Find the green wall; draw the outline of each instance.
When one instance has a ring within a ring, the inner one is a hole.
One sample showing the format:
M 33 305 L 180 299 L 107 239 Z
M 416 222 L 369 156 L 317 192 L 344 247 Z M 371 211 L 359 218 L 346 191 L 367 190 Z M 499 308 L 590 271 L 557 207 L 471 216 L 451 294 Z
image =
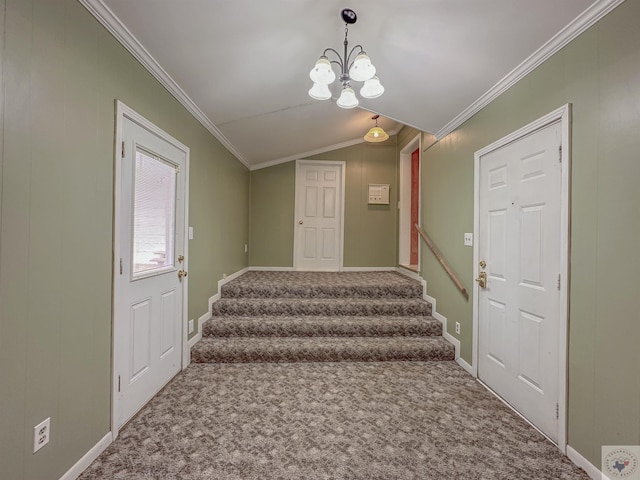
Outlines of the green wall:
M 396 267 L 397 219 L 397 158 L 396 137 L 392 137 L 382 144 L 363 143 L 313 156 L 309 160 L 346 161 L 345 200 L 344 267 Z M 257 170 L 251 172 L 251 229 L 250 266 L 293 267 L 295 161 L 284 164 Z M 368 205 L 367 188 L 369 183 L 390 183 L 390 205 Z
M 473 198 L 474 152 L 566 103 L 572 103 L 571 246 L 568 443 L 594 465 L 600 466 L 600 445 L 640 445 L 640 330 L 637 276 L 640 268 L 636 239 L 640 237 L 640 187 L 640 29 L 636 26 L 640 13 L 640 1 L 628 0 L 452 133 L 423 152 L 423 223 L 468 288 L 473 285 L 472 249 L 463 247 L 462 235 L 473 228 Z M 427 281 L 429 294 L 437 299 L 438 311 L 447 317 L 452 336 L 454 320 L 462 323 L 461 353 L 466 362 L 471 362 L 472 303 L 463 299 L 432 255 L 423 255 L 422 274 Z
M 232 273 L 248 265 L 243 245 L 248 242 L 249 175 L 247 170 L 165 90 L 76 0 L 2 0 L 0 7 L 4 45 L 2 62 L 3 102 L 0 225 L 0 477 L 13 480 L 58 479 L 110 430 L 111 338 L 112 310 L 111 304 L 114 141 L 114 99 L 121 100 L 191 148 L 190 223 L 194 228 L 194 239 L 189 244 L 189 318 L 197 318 L 208 311 L 207 299 L 217 292 L 217 282 L 224 273 Z M 32 455 L 32 426 L 51 416 L 51 443 Z

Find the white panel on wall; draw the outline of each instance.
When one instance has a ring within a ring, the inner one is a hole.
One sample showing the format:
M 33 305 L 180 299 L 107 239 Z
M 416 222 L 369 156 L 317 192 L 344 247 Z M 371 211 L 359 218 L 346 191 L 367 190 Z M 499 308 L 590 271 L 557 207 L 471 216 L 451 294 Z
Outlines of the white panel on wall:
M 175 332 L 176 324 L 175 319 L 179 317 L 179 312 L 177 311 L 176 298 L 176 290 L 171 290 L 171 291 L 163 293 L 160 300 L 160 317 L 161 339 L 160 357 L 161 358 L 170 353 L 176 346 L 174 343 L 176 337 Z
M 131 306 L 130 319 L 131 319 L 130 330 L 130 360 L 131 371 L 129 377 L 132 384 L 148 370 L 150 362 L 151 308 L 151 299 L 146 299 Z

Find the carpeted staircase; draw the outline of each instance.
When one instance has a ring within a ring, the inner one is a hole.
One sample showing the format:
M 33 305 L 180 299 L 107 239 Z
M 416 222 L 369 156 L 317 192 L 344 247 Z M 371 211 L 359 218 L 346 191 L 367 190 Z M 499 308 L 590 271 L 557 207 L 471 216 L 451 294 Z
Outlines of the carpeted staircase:
M 265 272 L 251 271 L 222 286 L 221 299 L 212 305 L 212 318 L 202 325 L 203 338 L 192 348 L 191 357 L 194 363 L 303 362 L 343 362 L 454 360 L 454 347 L 442 337 L 441 323 L 431 317 L 431 305 L 422 299 L 422 287 L 418 282 L 396 272 Z

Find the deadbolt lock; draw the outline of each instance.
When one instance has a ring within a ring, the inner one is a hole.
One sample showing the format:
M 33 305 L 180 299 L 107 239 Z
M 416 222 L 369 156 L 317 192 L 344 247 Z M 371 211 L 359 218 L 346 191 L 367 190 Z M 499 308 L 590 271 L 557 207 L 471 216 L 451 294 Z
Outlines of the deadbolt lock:
M 179 279 L 181 279 L 187 276 L 187 272 L 183 270 L 179 270 L 181 271 L 178 271 L 178 275 Z
M 485 269 L 486 267 L 486 263 L 484 260 L 479 263 L 481 264 L 479 264 L 481 269 Z
M 184 256 L 183 255 L 179 255 L 178 258 L 177 257 L 179 263 L 183 263 L 184 259 Z

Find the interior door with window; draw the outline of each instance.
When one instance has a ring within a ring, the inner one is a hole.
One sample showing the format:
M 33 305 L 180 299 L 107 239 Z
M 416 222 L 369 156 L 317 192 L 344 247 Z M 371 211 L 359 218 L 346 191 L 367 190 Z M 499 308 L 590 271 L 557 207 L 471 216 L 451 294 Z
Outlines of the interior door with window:
M 120 173 L 120 198 L 117 216 L 119 231 L 119 256 L 116 260 L 115 284 L 114 365 L 117 377 L 117 427 L 122 426 L 180 370 L 182 360 L 183 286 L 186 269 L 184 253 L 185 193 L 186 153 L 143 126 L 125 117 L 122 126 L 122 153 Z

